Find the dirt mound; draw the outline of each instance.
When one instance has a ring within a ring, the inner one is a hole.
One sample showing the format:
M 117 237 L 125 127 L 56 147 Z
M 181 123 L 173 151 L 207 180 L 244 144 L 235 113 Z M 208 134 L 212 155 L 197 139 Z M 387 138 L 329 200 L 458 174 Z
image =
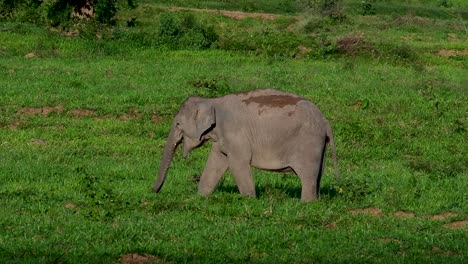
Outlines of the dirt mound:
M 263 13 L 249 13 L 238 11 L 219 10 L 209 9 L 186 8 L 180 7 L 172 7 L 168 9 L 168 10 L 172 12 L 183 11 L 188 10 L 194 12 L 207 12 L 209 13 L 220 14 L 224 16 L 239 20 L 241 20 L 245 18 L 259 18 L 267 20 L 273 20 L 282 17 L 284 17 L 284 15 L 275 14 Z
M 448 256 L 452 256 L 457 255 L 454 252 L 450 251 L 446 251 L 441 249 L 437 247 L 433 247 L 432 250 L 432 252 L 436 253 L 436 254 Z
M 457 221 L 449 223 L 444 225 L 444 227 L 449 228 L 455 229 L 459 229 L 467 227 L 468 224 L 468 220 L 463 220 L 461 221 Z
M 457 216 L 457 214 L 450 212 L 445 212 L 445 213 L 433 215 L 430 215 L 429 218 L 433 220 L 443 220 Z
M 96 114 L 96 112 L 95 110 L 85 109 L 75 109 L 73 110 L 69 110 L 71 111 L 67 112 L 76 118 L 81 118 L 91 116 Z
M 397 239 L 393 238 L 378 238 L 377 241 L 385 243 L 394 243 L 398 244 L 402 242 L 401 241 Z
M 379 208 L 375 207 L 370 207 L 368 208 L 363 208 L 350 210 L 350 213 L 353 215 L 365 214 L 369 214 L 373 216 L 378 216 L 382 215 L 382 211 Z
M 159 261 L 160 259 L 159 257 L 146 254 L 130 253 L 132 254 L 127 254 L 122 256 L 121 259 L 121 263 L 124 264 L 141 264 L 152 263 L 156 261 Z
M 453 56 L 468 56 L 468 50 L 453 50 L 443 49 L 441 50 L 438 51 L 440 52 L 436 53 L 440 56 L 444 56 L 448 57 Z
M 403 218 L 414 218 L 417 216 L 412 212 L 399 211 L 392 214 L 396 217 Z
M 126 121 L 132 120 L 135 119 L 140 119 L 143 115 L 138 109 L 135 109 L 131 110 L 127 113 L 120 116 L 119 115 L 119 120 Z
M 64 107 L 59 105 L 59 106 L 52 107 L 48 106 L 36 108 L 24 108 L 17 111 L 17 114 L 24 115 L 41 115 L 46 116 L 53 112 L 61 113 L 64 111 Z

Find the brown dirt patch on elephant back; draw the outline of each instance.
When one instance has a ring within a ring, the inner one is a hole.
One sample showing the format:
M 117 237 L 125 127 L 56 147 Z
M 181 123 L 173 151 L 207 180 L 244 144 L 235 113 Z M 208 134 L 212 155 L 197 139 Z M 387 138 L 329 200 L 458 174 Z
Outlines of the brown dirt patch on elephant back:
M 349 211 L 352 215 L 366 214 L 374 216 L 381 216 L 382 214 L 382 212 L 379 208 L 375 207 L 368 207 L 370 208 L 365 208 L 353 209 Z
M 146 254 L 130 253 L 132 254 L 127 254 L 122 256 L 121 259 L 121 263 L 124 264 L 141 264 L 152 263 L 156 261 L 160 261 L 161 260 L 159 257 L 151 255 Z
M 17 113 L 17 114 L 22 115 L 32 115 L 30 116 L 37 115 L 41 115 L 46 116 L 52 113 L 53 112 L 61 113 L 64 111 L 64 107 L 59 105 L 54 107 L 49 106 L 34 108 L 23 108 L 18 110 Z
M 457 229 L 466 228 L 468 225 L 468 220 L 463 220 L 461 221 L 457 221 L 449 223 L 444 225 L 445 228 Z
M 455 213 L 450 212 L 446 212 L 444 213 L 432 215 L 429 216 L 430 219 L 435 220 L 444 220 L 450 218 L 455 217 L 458 215 Z
M 287 105 L 294 105 L 298 103 L 299 101 L 303 100 L 302 98 L 288 95 L 261 95 L 259 96 L 253 96 L 244 100 L 241 101 L 245 103 L 246 104 L 255 103 L 259 104 L 259 107 L 267 106 L 270 107 L 277 107 L 281 108 L 286 106 Z
M 416 216 L 413 212 L 399 211 L 392 214 L 396 217 L 401 218 L 415 218 Z
M 436 53 L 440 56 L 444 56 L 448 57 L 453 56 L 468 56 L 468 50 L 453 50 L 443 49 L 441 50 L 438 51 L 440 52 Z

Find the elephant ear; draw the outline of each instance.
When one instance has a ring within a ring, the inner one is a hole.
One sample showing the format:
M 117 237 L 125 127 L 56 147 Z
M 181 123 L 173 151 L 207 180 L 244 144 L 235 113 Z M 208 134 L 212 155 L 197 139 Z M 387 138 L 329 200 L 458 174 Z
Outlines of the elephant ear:
M 214 126 L 216 121 L 215 118 L 215 109 L 211 103 L 203 102 L 198 102 L 197 105 L 195 116 L 196 130 L 197 135 L 199 139 L 200 140 L 201 140 L 203 135 Z

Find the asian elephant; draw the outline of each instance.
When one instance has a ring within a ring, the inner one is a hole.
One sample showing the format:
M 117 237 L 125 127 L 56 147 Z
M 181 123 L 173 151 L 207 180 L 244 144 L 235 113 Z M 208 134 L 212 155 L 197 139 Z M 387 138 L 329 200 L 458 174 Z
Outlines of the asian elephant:
M 191 97 L 186 100 L 173 120 L 171 128 L 160 165 L 157 179 L 152 189 L 153 192 L 159 192 L 165 180 L 167 172 L 177 146 L 183 139 L 183 152 L 184 156 L 193 149 L 201 145 L 208 140 L 212 140 L 212 148 L 199 182 L 198 192 L 205 196 L 213 192 L 224 173 L 229 168 L 242 195 L 256 197 L 254 182 L 251 172 L 251 166 L 266 170 L 294 172 L 300 178 L 302 186 L 301 199 L 305 201 L 312 201 L 317 199 L 319 195 L 320 180 L 323 172 L 325 161 L 326 144 L 330 143 L 336 178 L 338 174 L 336 153 L 331 126 L 319 109 L 311 102 L 294 94 L 271 89 L 262 89 L 227 95 L 219 98 L 209 98 Z

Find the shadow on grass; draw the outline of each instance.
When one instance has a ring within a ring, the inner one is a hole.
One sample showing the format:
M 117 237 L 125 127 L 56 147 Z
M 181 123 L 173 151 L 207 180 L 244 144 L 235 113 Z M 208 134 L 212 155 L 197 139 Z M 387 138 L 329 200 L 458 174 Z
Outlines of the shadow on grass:
M 295 199 L 301 199 L 301 186 L 291 186 L 284 189 L 284 188 L 268 186 L 269 187 L 261 186 L 256 186 L 256 191 L 257 197 L 261 197 L 271 192 L 272 189 L 276 191 L 284 191 L 287 197 Z M 325 185 L 320 188 L 320 196 L 323 197 L 334 198 L 338 196 L 338 192 L 334 187 L 329 185 Z M 235 185 L 222 185 L 217 187 L 216 191 L 220 192 L 233 193 L 239 193 L 238 187 Z

